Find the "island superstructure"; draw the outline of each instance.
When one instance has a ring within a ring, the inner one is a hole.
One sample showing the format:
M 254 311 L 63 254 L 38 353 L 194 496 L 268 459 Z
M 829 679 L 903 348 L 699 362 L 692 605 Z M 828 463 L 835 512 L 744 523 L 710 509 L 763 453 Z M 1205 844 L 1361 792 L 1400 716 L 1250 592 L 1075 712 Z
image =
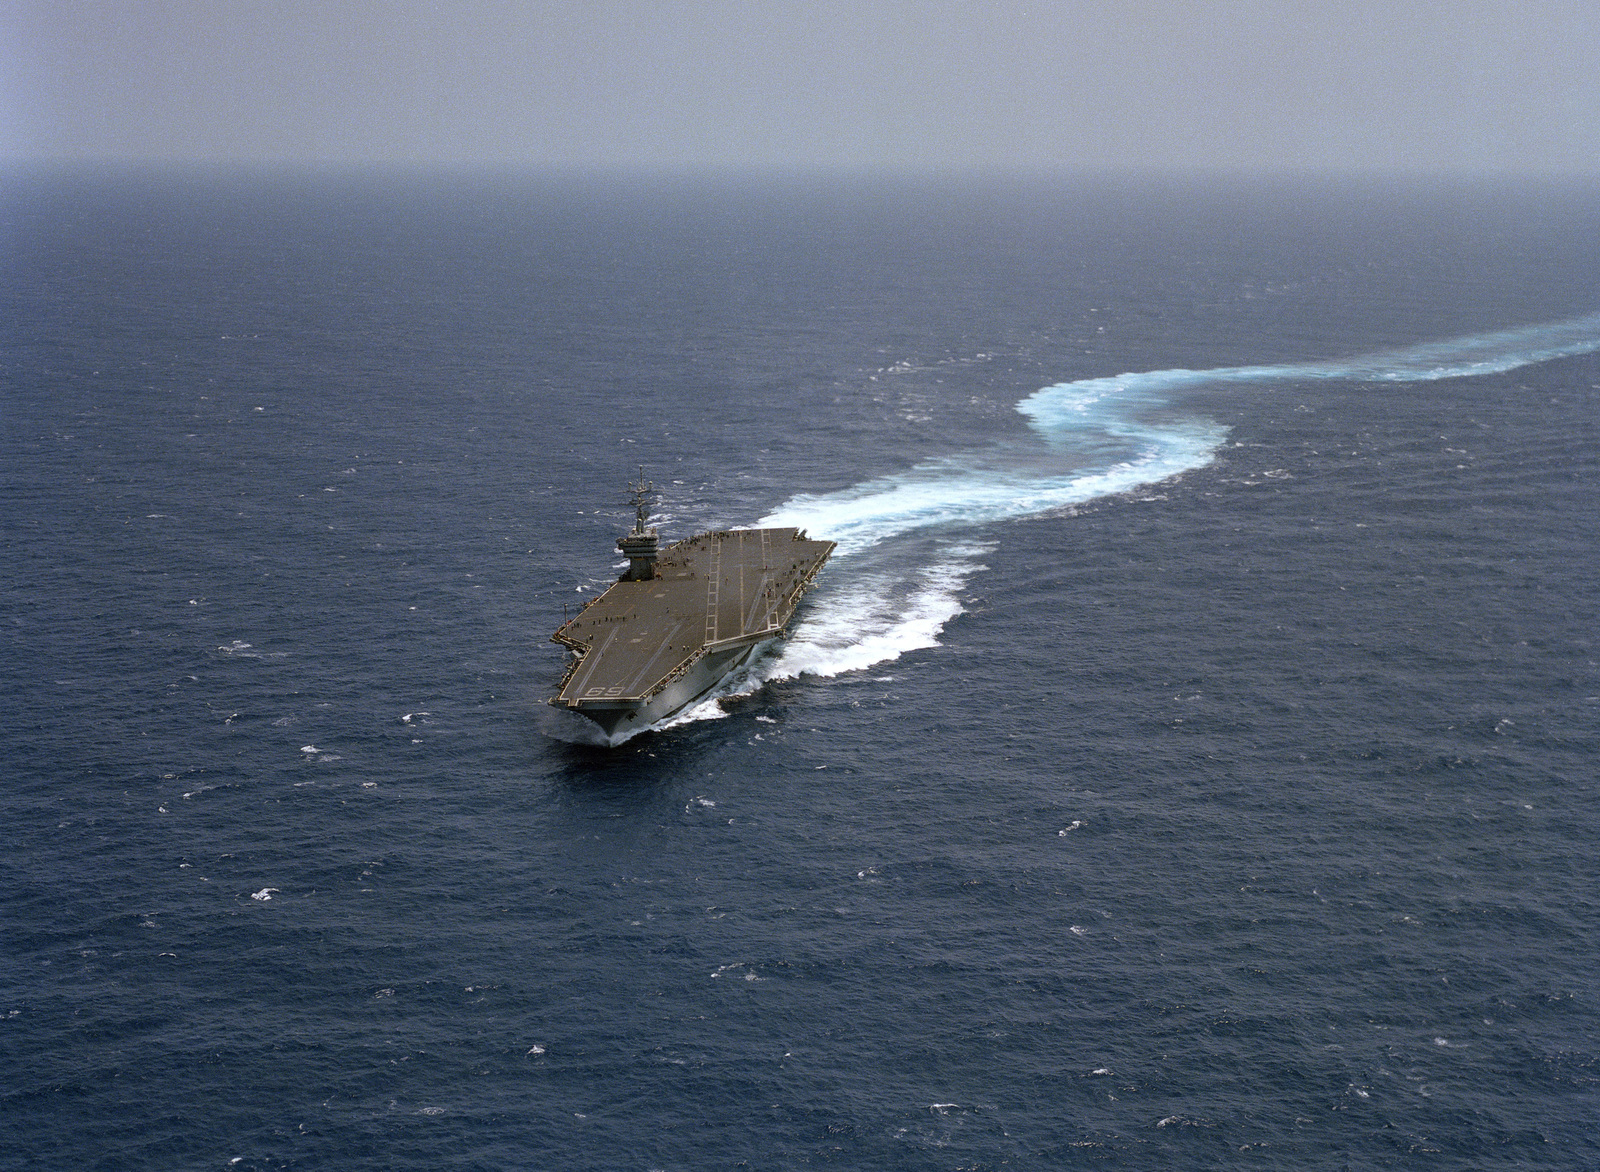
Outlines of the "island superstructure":
M 655 489 L 641 479 L 632 486 L 635 528 L 616 542 L 630 563 L 623 576 L 550 637 L 575 653 L 552 704 L 586 716 L 612 737 L 657 723 L 699 699 L 750 659 L 763 644 L 782 636 L 800 600 L 834 549 L 834 542 L 811 539 L 795 528 L 741 529 L 704 532 L 660 549 L 657 531 L 648 525 L 648 505 Z

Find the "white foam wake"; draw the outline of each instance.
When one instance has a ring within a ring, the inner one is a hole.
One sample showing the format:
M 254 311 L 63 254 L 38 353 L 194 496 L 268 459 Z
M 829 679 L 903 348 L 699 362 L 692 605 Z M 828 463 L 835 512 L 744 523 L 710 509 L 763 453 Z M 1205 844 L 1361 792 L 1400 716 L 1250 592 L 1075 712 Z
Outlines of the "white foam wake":
M 944 624 L 963 610 L 959 598 L 968 576 L 985 568 L 976 559 L 994 546 L 990 543 L 949 543 L 947 553 L 910 574 L 857 566 L 859 571 L 827 581 L 809 597 L 806 616 L 787 640 L 769 647 L 766 653 L 725 680 L 704 699 L 655 727 L 662 728 L 727 716 L 721 700 L 751 694 L 768 681 L 805 675 L 832 676 L 895 659 L 907 652 L 936 645 Z
M 1164 405 L 1174 393 L 1206 386 L 1281 381 L 1334 380 L 1405 383 L 1500 373 L 1560 358 L 1600 351 L 1600 313 L 1579 318 L 1463 337 L 1328 362 L 1221 368 L 1205 370 L 1176 369 L 1125 374 L 1058 384 L 1042 388 L 1020 402 L 1017 408 L 1047 440 L 1086 425 L 1116 427 L 1116 417 L 1130 405 Z
M 1051 511 L 1163 480 L 1209 463 L 1227 430 L 1209 419 L 1193 418 L 1154 424 L 1123 418 L 1094 424 L 1104 433 L 1091 446 L 1115 449 L 1115 459 L 1095 465 L 1082 462 L 1083 447 L 1067 455 L 1032 445 L 998 444 L 988 450 L 951 457 L 832 494 L 796 496 L 757 522 L 763 527 L 795 526 L 838 543 L 837 557 L 847 557 L 914 530 L 934 528 L 968 528 Z M 1080 432 L 1084 421 L 1073 420 Z
M 748 691 L 768 680 L 805 674 L 831 676 L 895 659 L 909 651 L 936 645 L 945 623 L 961 612 L 960 594 L 988 548 L 971 531 L 1005 520 L 1034 516 L 1150 485 L 1210 464 L 1228 431 L 1210 419 L 1176 410 L 1184 393 L 1232 384 L 1334 380 L 1404 383 L 1499 373 L 1564 357 L 1600 351 L 1600 313 L 1586 317 L 1470 336 L 1328 362 L 1140 372 L 1060 383 L 1042 388 L 1016 404 L 1036 437 L 1032 443 L 1009 442 L 933 461 L 833 493 L 796 495 L 757 523 L 762 526 L 795 526 L 837 542 L 836 562 L 780 655 L 756 665 L 732 690 Z M 933 533 L 945 539 L 894 556 L 894 546 Z

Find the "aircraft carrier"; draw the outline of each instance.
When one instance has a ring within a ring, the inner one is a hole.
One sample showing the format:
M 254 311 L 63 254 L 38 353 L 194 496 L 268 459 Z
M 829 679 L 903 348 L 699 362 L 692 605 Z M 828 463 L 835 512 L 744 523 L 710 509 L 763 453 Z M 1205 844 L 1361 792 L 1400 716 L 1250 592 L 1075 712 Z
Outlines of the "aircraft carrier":
M 795 528 L 728 530 L 702 533 L 660 549 L 656 530 L 648 525 L 648 503 L 654 489 L 642 479 L 632 487 L 636 524 L 616 545 L 630 560 L 625 574 L 550 637 L 575 653 L 557 694 L 548 702 L 591 719 L 611 738 L 653 725 L 699 700 L 770 641 L 783 635 L 798 603 L 834 549 L 834 542 L 811 539 Z

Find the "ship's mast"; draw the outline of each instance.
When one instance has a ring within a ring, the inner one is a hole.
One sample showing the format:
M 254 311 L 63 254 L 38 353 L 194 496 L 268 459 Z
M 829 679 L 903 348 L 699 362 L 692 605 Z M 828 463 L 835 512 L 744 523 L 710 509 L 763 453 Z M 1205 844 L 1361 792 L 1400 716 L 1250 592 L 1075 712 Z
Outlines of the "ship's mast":
M 638 481 L 629 486 L 632 493 L 631 503 L 636 513 L 635 528 L 617 541 L 617 546 L 629 559 L 629 568 L 622 576 L 622 581 L 646 581 L 654 578 L 654 568 L 658 553 L 657 530 L 648 526 L 648 506 L 655 493 L 654 485 L 644 480 L 643 469 L 640 465 Z
M 639 535 L 647 531 L 648 506 L 655 492 L 653 484 L 643 479 L 643 469 L 642 464 L 639 469 L 639 479 L 629 486 L 632 496 L 630 502 L 636 510 L 636 523 L 633 532 Z

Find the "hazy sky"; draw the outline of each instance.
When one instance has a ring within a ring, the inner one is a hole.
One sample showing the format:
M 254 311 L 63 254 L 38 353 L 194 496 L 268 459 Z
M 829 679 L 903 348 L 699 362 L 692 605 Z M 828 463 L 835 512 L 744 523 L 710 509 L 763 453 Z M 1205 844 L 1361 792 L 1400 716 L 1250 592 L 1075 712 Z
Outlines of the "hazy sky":
M 502 164 L 859 167 L 1118 166 L 1600 172 L 1600 0 L 1166 0 L 984 0 L 816 0 L 561 0 L 0 0 L 0 156 L 13 158 L 471 162 Z

